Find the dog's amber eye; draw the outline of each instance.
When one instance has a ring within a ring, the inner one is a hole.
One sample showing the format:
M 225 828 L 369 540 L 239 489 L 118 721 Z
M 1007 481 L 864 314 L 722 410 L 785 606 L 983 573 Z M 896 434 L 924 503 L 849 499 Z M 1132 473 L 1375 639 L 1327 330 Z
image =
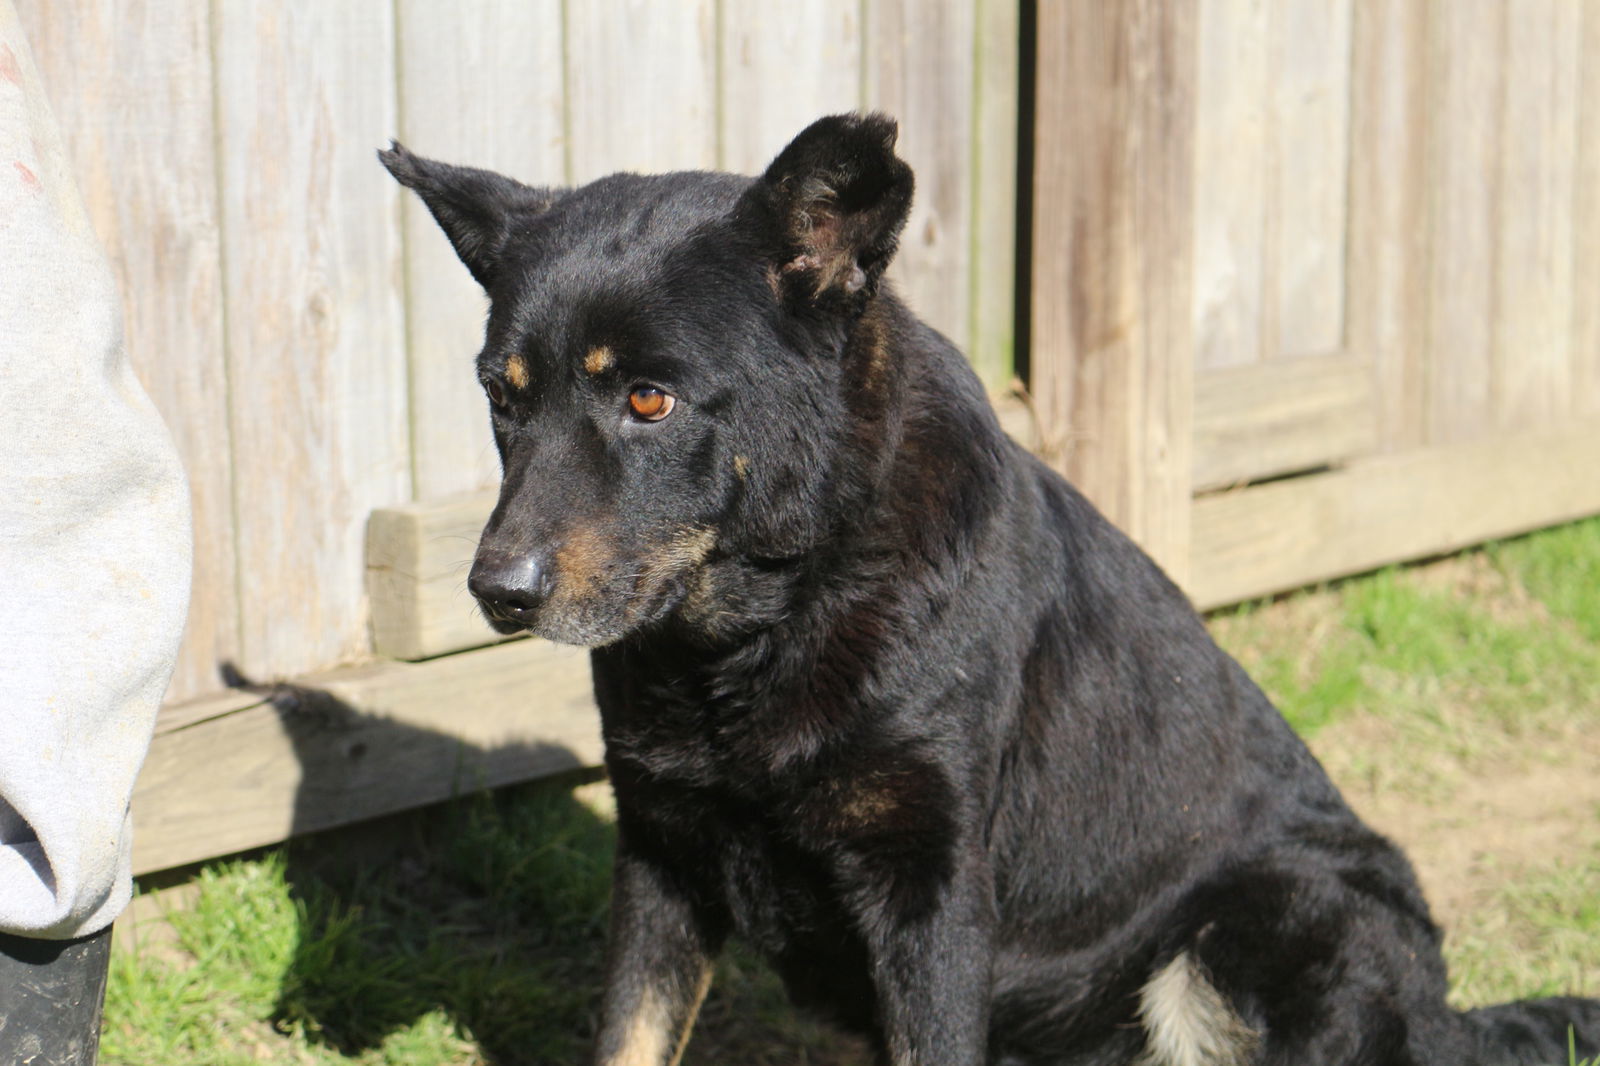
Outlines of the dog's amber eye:
M 643 386 L 634 389 L 629 393 L 628 402 L 631 413 L 637 419 L 649 422 L 659 421 L 667 416 L 675 406 L 675 398 L 662 390 L 654 387 Z
M 491 378 L 486 381 L 484 386 L 489 399 L 495 407 L 500 408 L 505 406 L 506 399 L 503 388 L 497 380 Z

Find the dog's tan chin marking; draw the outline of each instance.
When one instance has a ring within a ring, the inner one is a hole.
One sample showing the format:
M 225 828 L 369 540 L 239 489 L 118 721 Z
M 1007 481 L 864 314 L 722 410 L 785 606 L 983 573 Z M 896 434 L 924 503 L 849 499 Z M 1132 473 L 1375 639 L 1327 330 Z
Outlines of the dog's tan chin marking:
M 676 577 L 687 574 L 703 564 L 716 542 L 717 532 L 713 527 L 686 527 L 664 541 L 653 550 L 641 570 L 636 588 L 641 591 L 651 590 Z
M 1139 1017 L 1146 1034 L 1146 1048 L 1135 1066 L 1245 1066 L 1252 1061 L 1259 1035 L 1249 1028 L 1210 982 L 1197 962 L 1188 953 L 1181 953 L 1147 983 L 1140 994 Z
M 506 379 L 514 387 L 520 389 L 526 387 L 529 381 L 528 367 L 520 355 L 513 355 L 507 359 L 505 366 Z
M 611 349 L 602 345 L 589 350 L 584 361 L 584 370 L 591 376 L 600 374 L 612 368 L 615 364 L 615 356 Z

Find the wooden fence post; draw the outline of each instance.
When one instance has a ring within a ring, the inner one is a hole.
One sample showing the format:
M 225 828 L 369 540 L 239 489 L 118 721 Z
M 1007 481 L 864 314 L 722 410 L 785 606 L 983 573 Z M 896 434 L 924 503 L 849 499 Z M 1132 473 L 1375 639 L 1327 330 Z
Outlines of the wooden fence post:
M 1182 583 L 1187 577 L 1190 539 L 1193 382 L 1191 285 L 1196 26 L 1195 0 L 1043 0 L 1038 4 L 1035 138 L 1031 383 L 1048 459 Z

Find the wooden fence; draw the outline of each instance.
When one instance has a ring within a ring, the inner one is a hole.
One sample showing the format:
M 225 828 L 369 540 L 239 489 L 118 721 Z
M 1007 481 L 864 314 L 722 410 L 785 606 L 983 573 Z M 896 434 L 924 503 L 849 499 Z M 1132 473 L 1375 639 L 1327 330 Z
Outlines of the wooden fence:
M 1201 0 L 1197 2 L 1040 3 L 1034 185 L 1032 385 L 1044 424 L 1044 445 L 1065 471 L 1167 566 L 1202 607 L 1231 602 L 1600 511 L 1600 4 L 1575 0 Z
M 464 573 L 496 470 L 471 366 L 484 305 L 429 218 L 376 166 L 371 151 L 394 133 L 421 152 L 542 180 L 580 181 L 614 168 L 760 167 L 805 121 L 828 110 L 878 106 L 898 115 L 919 195 L 895 277 L 916 308 L 966 346 L 992 390 L 1011 381 L 1017 218 L 1030 219 L 1030 440 L 1154 553 L 1207 607 L 1600 510 L 1600 3 L 1571 0 L 829 0 L 799 4 L 528 0 L 157 3 L 152 0 L 16 0 L 126 295 L 130 354 L 179 441 L 193 481 L 198 531 L 196 594 L 180 670 L 137 796 L 139 870 L 157 869 L 432 800 L 462 785 L 499 783 L 594 761 L 599 750 L 583 655 L 528 640 L 492 647 L 464 592 Z M 300 679 L 297 690 L 216 692 L 225 660 L 255 677 Z M 1035 70 L 1032 136 L 1017 144 L 1019 60 Z M 1015 201 L 1019 160 L 1033 159 L 1031 197 Z

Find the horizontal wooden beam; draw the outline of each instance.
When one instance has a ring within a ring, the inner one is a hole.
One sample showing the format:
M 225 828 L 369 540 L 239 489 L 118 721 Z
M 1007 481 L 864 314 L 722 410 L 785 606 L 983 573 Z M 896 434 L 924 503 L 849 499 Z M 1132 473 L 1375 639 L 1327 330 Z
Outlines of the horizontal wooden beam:
M 436 500 L 374 510 L 367 529 L 367 585 L 371 600 L 373 649 L 378 656 L 414 661 L 503 640 L 485 623 L 465 583 L 480 534 L 494 506 L 497 494 L 493 489 Z
M 1194 488 L 1197 492 L 1328 464 L 1375 451 L 1379 437 L 1371 362 L 1342 353 L 1324 356 L 1284 358 L 1229 368 L 1203 371 L 1196 375 L 1195 398 Z
M 237 692 L 164 709 L 133 799 L 135 873 L 152 872 L 284 840 L 288 837 L 434 803 L 459 793 L 546 776 L 602 761 L 598 714 L 593 703 L 587 652 L 530 639 L 424 663 L 383 663 L 314 676 L 258 693 Z
M 1195 500 L 1193 553 L 1187 590 L 1199 608 L 1206 609 L 1463 547 L 1600 512 L 1600 426 L 1592 421 L 1560 431 L 1407 452 L 1356 461 L 1344 469 L 1203 497 Z

